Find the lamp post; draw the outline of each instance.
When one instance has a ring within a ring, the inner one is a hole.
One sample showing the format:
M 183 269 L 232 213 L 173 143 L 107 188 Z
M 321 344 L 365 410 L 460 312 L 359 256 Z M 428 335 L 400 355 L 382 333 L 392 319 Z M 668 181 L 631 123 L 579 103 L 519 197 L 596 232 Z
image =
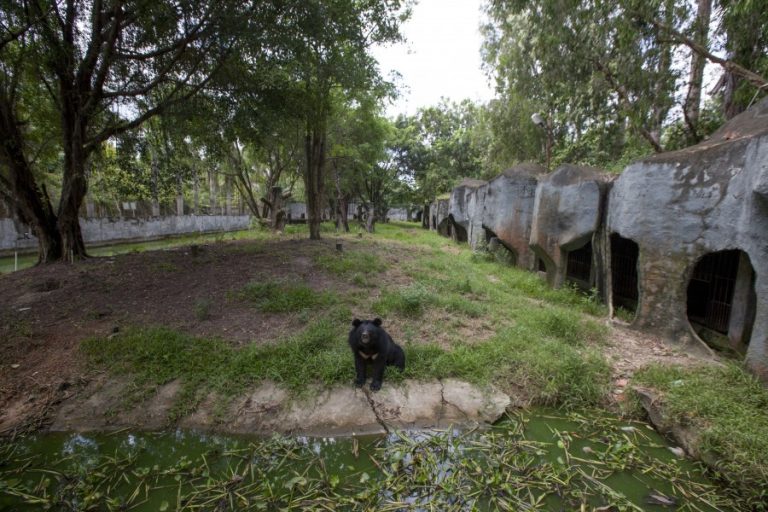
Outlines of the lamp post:
M 546 168 L 548 172 L 550 170 L 551 154 L 553 143 L 553 138 L 551 118 L 548 114 L 545 120 L 538 112 L 531 115 L 531 122 L 545 130 L 546 136 L 545 150 L 546 154 Z

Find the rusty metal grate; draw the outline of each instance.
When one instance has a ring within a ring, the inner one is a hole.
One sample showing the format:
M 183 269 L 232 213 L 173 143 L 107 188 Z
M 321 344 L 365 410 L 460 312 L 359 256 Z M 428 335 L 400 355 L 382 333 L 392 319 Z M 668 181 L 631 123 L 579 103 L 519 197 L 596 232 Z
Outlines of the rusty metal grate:
M 729 250 L 707 254 L 697 263 L 688 286 L 688 315 L 690 320 L 720 333 L 727 334 L 729 325 L 733 298 L 740 257 L 740 250 Z
M 592 259 L 592 245 L 590 240 L 583 247 L 569 252 L 567 256 L 566 278 L 570 280 L 579 281 L 589 284 L 591 275 Z
M 613 302 L 615 306 L 620 306 L 631 311 L 635 311 L 637 307 L 638 295 L 638 275 L 637 270 L 639 247 L 634 241 L 622 237 L 617 234 L 613 234 L 610 239 L 611 247 L 611 269 Z

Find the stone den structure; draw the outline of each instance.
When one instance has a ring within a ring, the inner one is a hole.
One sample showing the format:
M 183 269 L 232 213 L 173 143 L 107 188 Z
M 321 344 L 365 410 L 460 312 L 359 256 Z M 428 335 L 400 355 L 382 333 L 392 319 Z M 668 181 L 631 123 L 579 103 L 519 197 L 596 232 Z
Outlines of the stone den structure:
M 726 124 L 707 141 L 679 151 L 660 154 L 632 163 L 615 180 L 594 168 L 564 165 L 547 175 L 541 167 L 529 164 L 517 166 L 486 183 L 468 179 L 451 192 L 450 199 L 435 202 L 431 209 L 431 228 L 477 249 L 500 244 L 511 252 L 514 265 L 539 272 L 555 287 L 569 282 L 585 290 L 596 289 L 614 314 L 632 318 L 632 326 L 655 333 L 693 349 L 720 350 L 743 356 L 749 368 L 762 380 L 768 383 L 768 98 Z
M 494 238 L 511 253 L 511 261 L 516 265 L 529 270 L 534 270 L 534 255 L 529 246 L 529 242 L 538 176 L 545 173 L 545 168 L 535 164 L 522 164 L 505 171 L 499 176 L 488 182 L 482 212 L 482 226 L 489 244 L 495 242 Z
M 575 284 L 586 291 L 592 288 L 604 289 L 602 266 L 598 264 L 602 259 L 601 226 L 608 181 L 608 177 L 596 169 L 565 164 L 551 174 L 539 178 L 534 205 L 533 218 L 529 243 L 538 258 L 537 269 L 546 273 L 548 282 L 557 287 L 561 286 L 567 281 Z

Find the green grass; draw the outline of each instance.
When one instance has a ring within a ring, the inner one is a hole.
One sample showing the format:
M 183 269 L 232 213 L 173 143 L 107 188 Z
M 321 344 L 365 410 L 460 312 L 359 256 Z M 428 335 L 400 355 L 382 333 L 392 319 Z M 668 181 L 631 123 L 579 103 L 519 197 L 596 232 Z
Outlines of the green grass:
M 263 312 L 276 313 L 285 313 L 316 309 L 340 302 L 335 292 L 323 291 L 316 291 L 306 285 L 300 283 L 288 282 L 266 281 L 268 282 L 253 282 L 248 284 L 235 294 L 237 298 L 251 303 Z
M 426 308 L 438 302 L 438 297 L 423 286 L 417 284 L 391 291 L 385 291 L 382 296 L 372 307 L 374 312 L 381 315 L 386 316 L 393 314 L 401 315 L 406 317 L 417 318 L 423 315 Z
M 535 403 L 572 406 L 601 403 L 608 389 L 608 366 L 596 352 L 608 329 L 592 316 L 604 313 L 604 308 L 585 295 L 568 288 L 552 290 L 536 276 L 521 270 L 474 257 L 471 251 L 412 223 L 379 224 L 375 235 L 338 234 L 338 239 L 352 238 L 354 243 L 345 244 L 345 253 L 337 254 L 326 245 L 318 245 L 314 260 L 318 268 L 331 276 L 347 278 L 364 289 L 374 282 L 381 290 L 374 295 L 361 290 L 341 294 L 326 290 L 318 292 L 301 283 L 276 281 L 253 282 L 230 294 L 233 299 L 249 302 L 266 313 L 299 313 L 294 319 L 303 325 L 295 336 L 241 349 L 229 347 L 221 341 L 199 340 L 164 331 L 136 331 L 120 336 L 127 373 L 137 372 L 140 380 L 147 380 L 147 372 L 134 355 L 144 352 L 142 337 L 151 339 L 180 336 L 189 347 L 202 346 L 216 351 L 224 360 L 197 358 L 190 347 L 189 360 L 166 375 L 151 371 L 153 383 L 175 378 L 191 382 L 191 392 L 183 399 L 193 404 L 201 388 L 225 389 L 231 393 L 261 379 L 272 379 L 297 392 L 306 387 L 351 383 L 354 368 L 345 339 L 353 309 L 359 315 L 368 312 L 384 318 L 387 326 L 399 325 L 408 360 L 405 375 L 389 371 L 386 379 L 398 380 L 402 378 L 429 379 L 455 377 L 482 385 L 494 383 L 509 391 L 521 390 Z M 411 280 L 404 285 L 401 277 L 388 281 L 386 273 L 395 266 Z M 475 328 L 483 330 L 483 340 L 466 339 L 466 333 Z M 306 226 L 293 226 L 291 235 L 306 234 Z M 94 363 L 109 367 L 113 365 L 101 357 L 92 357 Z M 203 304 L 195 310 L 199 320 L 207 315 Z M 167 357 L 175 357 L 180 348 L 171 344 Z M 414 342 L 426 330 L 429 342 Z M 88 353 L 100 354 L 94 342 Z M 189 370 L 208 365 L 197 373 Z M 369 251 L 365 245 L 374 245 L 375 251 Z M 331 225 L 325 225 L 325 232 L 333 229 Z
M 318 267 L 326 272 L 338 276 L 350 278 L 353 283 L 358 286 L 371 286 L 376 284 L 375 276 L 386 270 L 387 266 L 385 262 L 376 254 L 355 250 L 346 249 L 343 253 L 324 254 L 320 254 L 315 257 L 315 262 Z
M 724 366 L 704 366 L 693 368 L 654 365 L 635 374 L 635 382 L 661 391 L 663 410 L 674 423 L 692 426 L 699 434 L 699 449 L 715 458 L 719 477 L 725 480 L 756 507 L 765 504 L 768 499 L 768 450 L 768 390 L 754 377 L 735 364 Z

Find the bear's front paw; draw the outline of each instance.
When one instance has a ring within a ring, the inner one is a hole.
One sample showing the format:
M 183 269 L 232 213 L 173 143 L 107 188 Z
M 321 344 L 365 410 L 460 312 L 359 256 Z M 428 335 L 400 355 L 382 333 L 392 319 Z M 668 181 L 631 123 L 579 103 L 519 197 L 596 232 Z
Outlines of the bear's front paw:
M 365 379 L 356 379 L 354 382 L 355 386 L 359 388 L 363 386 L 365 382 Z
M 371 391 L 377 391 L 381 389 L 382 383 L 381 381 L 372 381 L 370 388 Z

